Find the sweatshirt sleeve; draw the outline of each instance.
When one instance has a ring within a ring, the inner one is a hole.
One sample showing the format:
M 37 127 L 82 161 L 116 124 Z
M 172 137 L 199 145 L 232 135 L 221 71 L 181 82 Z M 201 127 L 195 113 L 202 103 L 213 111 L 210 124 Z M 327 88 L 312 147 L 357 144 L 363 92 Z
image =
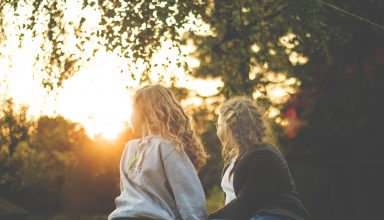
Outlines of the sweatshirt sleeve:
M 248 219 L 252 216 L 254 211 L 263 207 L 263 205 L 270 197 L 274 190 L 278 180 L 283 174 L 283 165 L 277 155 L 270 151 L 262 151 L 252 156 L 245 182 L 240 189 L 236 199 L 235 199 L 220 209 L 213 213 L 210 213 L 209 218 L 212 219 L 218 218 L 231 219 Z
M 205 195 L 201 183 L 192 163 L 184 153 L 184 157 L 176 151 L 172 150 L 164 159 L 164 169 L 171 189 L 173 193 L 178 210 L 182 219 L 188 220 L 207 219 L 207 210 L 206 206 Z

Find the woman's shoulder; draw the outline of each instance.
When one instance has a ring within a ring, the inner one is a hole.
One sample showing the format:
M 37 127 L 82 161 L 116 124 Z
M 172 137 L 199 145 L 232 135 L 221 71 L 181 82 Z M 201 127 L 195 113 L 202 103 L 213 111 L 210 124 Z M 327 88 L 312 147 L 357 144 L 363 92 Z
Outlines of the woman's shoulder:
M 127 153 L 134 151 L 138 149 L 151 148 L 151 149 L 160 144 L 161 142 L 161 141 L 155 138 L 153 138 L 149 136 L 145 136 L 145 137 L 130 140 L 126 143 L 124 152 L 125 151 Z
M 146 137 L 146 138 L 151 146 L 155 146 L 159 148 L 170 149 L 172 149 L 173 148 L 172 143 L 168 140 L 159 136 L 153 135 L 149 136 Z
M 132 149 L 133 147 L 134 149 L 136 145 L 137 147 L 137 143 L 138 143 L 140 139 L 132 139 L 130 140 L 126 143 L 124 147 L 124 151 L 126 152 Z
M 125 146 L 126 146 L 126 148 L 137 144 L 140 140 L 141 139 L 132 139 L 128 141 Z
M 273 160 L 282 160 L 284 157 L 278 148 L 270 144 L 264 143 L 266 144 L 260 144 L 258 145 L 253 149 L 244 155 L 244 157 L 240 160 L 243 161 L 253 161 L 258 158 L 263 158 Z
M 141 139 L 132 139 L 130 140 L 126 143 L 124 148 L 124 152 L 127 153 L 135 149 L 136 149 L 137 146 L 140 140 Z
M 256 144 L 247 154 L 247 155 L 251 155 L 259 153 L 277 153 L 279 151 L 277 147 L 271 144 L 267 143 L 262 143 L 260 144 Z
M 273 173 L 281 173 L 281 171 L 285 169 L 287 165 L 284 157 L 277 148 L 268 144 L 257 147 L 248 153 L 238 161 L 237 171 L 243 173 L 250 169 L 254 170 L 261 169 L 265 170 L 269 170 Z
M 149 153 L 153 156 L 157 155 L 163 158 L 167 158 L 165 157 L 171 153 L 171 152 L 175 150 L 175 148 L 171 143 L 171 142 L 165 139 L 158 136 L 150 135 L 152 136 L 147 136 L 137 139 L 133 139 L 128 141 L 125 147 L 123 155 L 131 155 L 135 154 L 136 150 L 144 150 Z
M 126 145 L 127 148 L 135 146 L 139 144 L 143 145 L 158 146 L 162 145 L 168 147 L 172 144 L 168 141 L 158 136 L 153 135 L 149 135 L 141 138 L 129 140 Z
M 149 135 L 138 139 L 134 139 L 129 141 L 126 145 L 126 150 L 134 149 L 138 146 L 145 146 L 151 150 L 149 151 L 155 151 L 161 154 L 164 158 L 168 155 L 174 151 L 176 151 L 176 147 L 168 140 L 159 136 L 153 135 Z
M 150 135 L 150 136 L 145 137 L 145 139 L 148 143 L 148 146 L 154 150 L 154 151 L 158 151 L 165 159 L 165 157 L 176 149 L 172 143 L 168 140 L 159 136 L 154 135 Z

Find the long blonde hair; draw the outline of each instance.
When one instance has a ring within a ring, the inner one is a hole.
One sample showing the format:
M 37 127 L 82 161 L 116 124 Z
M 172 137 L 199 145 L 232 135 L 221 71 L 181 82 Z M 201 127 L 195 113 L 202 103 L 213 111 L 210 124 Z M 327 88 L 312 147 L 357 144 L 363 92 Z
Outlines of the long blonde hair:
M 221 115 L 222 133 L 222 138 L 220 138 L 222 143 L 222 156 L 226 165 L 230 163 L 233 159 L 241 157 L 251 150 L 258 146 L 258 144 L 266 142 L 274 143 L 275 141 L 271 131 L 266 124 L 262 113 L 258 106 L 250 99 L 245 97 L 235 97 L 223 103 L 219 108 L 219 114 Z
M 133 98 L 133 110 L 142 121 L 143 125 L 143 135 L 157 135 L 171 142 L 179 153 L 184 150 L 187 155 L 192 162 L 196 170 L 200 170 L 205 165 L 207 156 L 204 148 L 199 138 L 195 134 L 192 128 L 191 121 L 175 98 L 171 90 L 159 85 L 149 85 L 137 90 Z

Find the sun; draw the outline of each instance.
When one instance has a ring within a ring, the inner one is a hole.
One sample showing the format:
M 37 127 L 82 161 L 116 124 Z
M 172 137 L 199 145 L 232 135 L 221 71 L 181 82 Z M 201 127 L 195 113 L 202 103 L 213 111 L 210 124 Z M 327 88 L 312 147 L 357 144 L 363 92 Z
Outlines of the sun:
M 47 90 L 41 87 L 41 79 L 35 78 L 31 74 L 33 62 L 32 55 L 27 53 L 25 49 L 20 49 L 15 52 L 15 56 L 12 63 L 14 67 L 11 69 L 6 66 L 0 66 L 0 70 L 4 70 L 7 84 L 7 88 L 0 88 L 0 93 L 13 98 L 17 105 L 27 105 L 29 108 L 29 115 L 34 118 L 44 115 L 53 116 L 60 115 L 73 122 L 80 123 L 85 129 L 88 135 L 92 138 L 99 137 L 111 140 L 116 138 L 120 133 L 126 129 L 130 119 L 131 111 L 131 102 L 132 92 L 127 87 L 131 79 L 125 74 L 121 74 L 116 57 L 105 53 L 100 53 L 95 59 L 92 65 L 84 68 L 69 79 L 64 82 L 63 87 L 59 89 L 52 94 L 48 94 Z M 25 62 L 25 60 L 31 60 L 31 62 Z
M 125 75 L 120 73 L 116 63 L 115 57 L 107 54 L 102 54 L 96 58 L 91 68 L 86 68 L 78 73 L 72 78 L 65 82 L 63 88 L 59 91 L 58 104 L 57 108 L 59 114 L 67 117 L 82 124 L 90 137 L 100 136 L 106 139 L 114 139 L 125 129 L 131 114 L 131 102 L 132 92 L 126 88 L 129 79 Z
M 88 51 L 93 51 L 94 47 L 99 49 L 90 62 L 85 64 L 75 75 L 63 82 L 62 88 L 58 88 L 51 94 L 41 86 L 42 75 L 32 73 L 34 69 L 34 60 L 41 44 L 31 37 L 24 39 L 21 48 L 16 38 L 11 38 L 4 50 L 12 59 L 8 61 L 0 56 L 0 72 L 6 74 L 0 74 L 0 82 L 6 82 L 6 87 L 0 86 L 0 98 L 12 97 L 17 105 L 21 104 L 29 106 L 29 114 L 35 118 L 42 115 L 53 116 L 60 115 L 73 122 L 80 123 L 91 138 L 102 138 L 112 140 L 117 138 L 120 133 L 127 129 L 131 114 L 131 99 L 133 92 L 127 88 L 138 88 L 142 86 L 139 79 L 145 68 L 145 64 L 123 58 L 112 52 L 108 52 L 94 42 L 90 42 Z M 175 75 L 177 79 L 177 86 L 184 87 L 202 96 L 214 95 L 223 84 L 219 79 L 198 80 L 191 76 L 186 74 L 184 70 L 175 63 L 170 63 L 168 69 L 159 68 L 151 70 L 151 82 L 158 82 L 162 77 L 166 86 L 171 84 L 171 80 Z M 151 61 L 161 68 L 163 63 L 167 63 L 176 57 L 181 56 L 178 49 L 173 47 L 171 41 L 166 41 Z M 192 69 L 200 65 L 199 60 L 188 57 L 184 60 Z M 186 55 L 195 49 L 194 45 L 181 46 L 182 53 Z M 71 38 L 69 38 L 67 47 L 69 51 L 76 44 L 71 44 Z M 71 11 L 75 14 L 68 14 L 69 18 L 75 18 L 77 12 Z M 98 24 L 97 18 L 90 14 L 88 17 L 94 17 L 93 23 Z M 73 4 L 70 8 L 76 8 Z

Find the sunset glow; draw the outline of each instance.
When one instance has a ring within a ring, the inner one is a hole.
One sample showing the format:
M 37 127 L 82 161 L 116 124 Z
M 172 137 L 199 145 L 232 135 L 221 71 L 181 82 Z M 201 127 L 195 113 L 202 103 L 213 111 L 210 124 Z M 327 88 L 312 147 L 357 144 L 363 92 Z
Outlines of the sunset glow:
M 29 105 L 29 113 L 31 117 L 37 118 L 41 115 L 61 115 L 70 120 L 82 124 L 90 137 L 101 137 L 107 139 L 114 139 L 128 126 L 131 113 L 131 96 L 135 89 L 141 87 L 139 79 L 146 66 L 140 61 L 134 63 L 130 60 L 119 57 L 116 53 L 108 52 L 93 39 L 86 43 L 84 54 L 79 53 L 76 47 L 73 28 L 69 28 L 65 42 L 65 50 L 76 53 L 80 56 L 89 56 L 88 52 L 98 48 L 98 51 L 90 62 L 81 67 L 80 71 L 64 82 L 63 87 L 50 92 L 42 87 L 42 73 L 35 73 L 34 64 L 36 54 L 43 40 L 37 36 L 33 38 L 30 33 L 26 33 L 19 49 L 19 42 L 16 35 L 12 32 L 17 22 L 7 24 L 6 32 L 9 36 L 6 47 L 1 48 L 0 55 L 0 99 L 12 97 L 16 105 Z M 173 46 L 171 41 L 162 42 L 162 48 L 152 57 L 151 64 L 158 64 L 152 68 L 149 75 L 153 83 L 160 82 L 166 86 L 171 86 L 172 80 L 176 80 L 175 85 L 191 90 L 191 97 L 181 103 L 186 106 L 190 105 L 199 106 L 202 102 L 200 97 L 207 97 L 217 94 L 223 83 L 220 78 L 210 79 L 198 79 L 186 74 L 184 69 L 177 66 L 177 58 L 187 63 L 190 69 L 197 68 L 200 64 L 199 60 L 188 55 L 196 50 L 192 42 L 188 41 L 179 50 Z M 295 92 L 293 88 L 297 83 L 293 78 L 287 80 L 284 74 L 273 74 L 267 73 L 265 77 L 275 83 L 265 88 L 270 99 L 278 104 L 287 101 L 291 94 Z M 67 11 L 64 18 L 69 26 L 71 22 L 77 23 L 81 16 L 88 17 L 82 27 L 91 30 L 99 24 L 100 16 L 95 10 L 88 7 L 81 9 L 81 2 L 75 2 L 69 1 L 67 5 Z M 192 28 L 201 35 L 215 35 L 208 26 L 195 18 L 194 25 L 185 28 Z M 263 67 L 254 66 L 249 76 L 252 80 L 267 69 L 268 65 L 264 63 Z M 9 20 L 25 19 L 29 12 L 28 6 L 20 7 L 19 17 L 10 17 Z M 295 46 L 289 42 L 295 36 L 291 34 L 280 40 L 289 50 Z M 304 63 L 306 58 L 296 54 L 292 54 L 292 62 Z M 269 117 L 275 117 L 280 113 L 277 109 L 273 109 L 269 111 Z M 255 44 L 251 48 L 256 54 L 260 49 L 259 45 Z M 253 96 L 257 98 L 261 96 L 260 92 L 256 91 Z M 162 65 L 167 62 L 167 66 Z
M 49 93 L 47 89 L 41 88 L 41 76 L 37 74 L 33 75 L 33 55 L 31 48 L 35 45 L 31 43 L 20 49 L 15 49 L 10 63 L 3 62 L 0 67 L 2 74 L 0 80 L 6 81 L 0 89 L 1 98 L 12 97 L 17 105 L 28 105 L 30 116 L 35 117 L 42 115 L 61 115 L 70 120 L 82 124 L 90 137 L 101 137 L 107 139 L 114 139 L 128 126 L 131 112 L 131 97 L 133 92 L 132 88 L 138 88 L 142 85 L 136 80 L 129 75 L 133 70 L 137 78 L 145 67 L 139 64 L 133 67 L 127 65 L 125 60 L 113 54 L 101 51 L 96 56 L 91 62 L 63 84 L 63 88 L 59 88 L 54 92 Z M 197 94 L 201 96 L 208 96 L 218 93 L 218 88 L 223 85 L 220 79 L 203 80 L 194 78 L 185 74 L 183 70 L 175 65 L 166 70 L 159 68 L 153 70 L 151 77 L 154 82 L 158 81 L 161 74 L 164 84 L 170 84 L 171 75 L 177 76 L 177 85 L 192 90 L 192 94 Z M 176 50 L 162 50 L 154 58 L 157 63 L 165 62 L 161 58 L 177 56 Z M 185 104 L 199 105 L 198 98 L 192 99 Z M 194 48 L 190 46 L 183 49 L 187 52 Z M 192 58 L 187 62 L 197 62 Z

